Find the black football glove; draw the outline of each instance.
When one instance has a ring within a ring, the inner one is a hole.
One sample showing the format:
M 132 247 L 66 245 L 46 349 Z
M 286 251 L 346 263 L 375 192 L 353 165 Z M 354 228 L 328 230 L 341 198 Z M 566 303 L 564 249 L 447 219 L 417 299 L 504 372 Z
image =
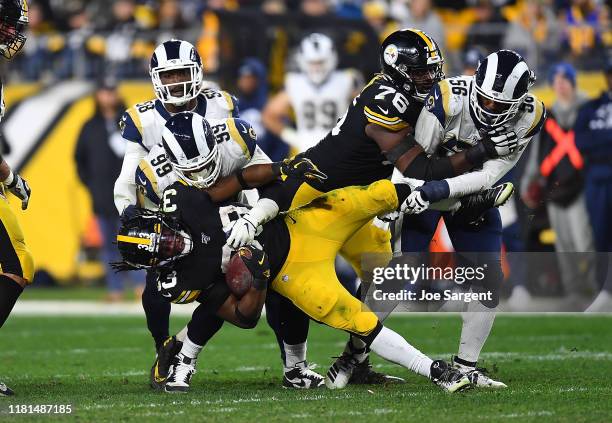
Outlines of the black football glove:
M 315 181 L 322 182 L 327 179 L 327 175 L 319 170 L 315 164 L 310 159 L 303 157 L 295 157 L 291 159 L 285 159 L 279 162 L 272 163 L 274 173 L 280 176 L 295 178 L 304 181 Z
M 253 277 L 253 287 L 258 290 L 266 289 L 268 281 L 270 277 L 270 267 L 267 255 L 262 249 L 259 249 L 251 245 L 240 247 L 235 254 L 238 254 Z
M 27 181 L 17 174 L 15 174 L 12 182 L 6 185 L 6 188 L 17 197 L 21 200 L 22 204 L 22 210 L 26 210 L 29 202 L 31 193 L 31 189 L 28 184 Z

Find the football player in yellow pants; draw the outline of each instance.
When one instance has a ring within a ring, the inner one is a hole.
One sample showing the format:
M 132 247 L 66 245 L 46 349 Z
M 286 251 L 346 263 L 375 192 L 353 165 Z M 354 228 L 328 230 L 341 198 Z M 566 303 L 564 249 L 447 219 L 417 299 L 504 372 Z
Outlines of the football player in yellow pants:
M 21 200 L 23 211 L 27 208 L 31 191 L 26 181 L 17 174 L 15 174 L 0 155 L 0 327 L 3 326 L 25 286 L 32 282 L 33 272 L 33 262 L 31 254 L 25 244 L 24 237 L 16 217 L 12 211 L 5 196 L 5 189 L 11 192 Z M 27 14 L 27 5 L 25 0 L 0 0 L 0 55 L 7 59 L 11 59 L 23 46 L 26 40 L 24 33 L 28 21 Z M 13 395 L 13 391 L 7 387 L 4 383 L 0 382 L 0 396 Z M 4 103 L 3 88 L 0 82 L 0 120 L 4 112 Z
M 200 303 L 189 323 L 187 337 L 196 340 L 202 327 L 197 319 L 211 313 L 240 327 L 251 328 L 255 326 L 264 303 L 268 286 L 287 298 L 314 320 L 355 335 L 380 356 L 428 378 L 445 390 L 453 392 L 469 386 L 469 380 L 441 360 L 434 361 L 409 344 L 404 338 L 382 325 L 377 316 L 343 287 L 337 278 L 334 267 L 335 257 L 346 241 L 375 216 L 396 211 L 400 203 L 405 211 L 405 201 L 411 191 L 410 186 L 382 180 L 366 186 L 355 186 L 331 191 L 317 198 L 307 205 L 292 211 L 265 224 L 255 243 L 244 248 L 250 251 L 238 250 L 238 254 L 254 277 L 254 282 L 246 293 L 239 298 L 230 293 L 221 269 L 228 267 L 231 251 L 224 243 L 224 235 L 247 209 L 238 205 L 220 206 L 213 203 L 208 194 L 177 182 L 166 189 L 161 202 L 163 214 L 147 211 L 124 222 L 117 239 L 119 249 L 125 261 L 117 265 L 124 270 L 157 266 L 159 290 L 169 301 L 184 303 L 197 299 Z M 200 348 L 185 342 L 172 363 L 166 385 L 166 391 L 188 391 Z M 347 377 L 345 372 L 332 375 L 331 383 L 325 383 L 331 388 L 347 385 L 334 383 L 333 377 Z M 202 233 L 212 234 L 203 240 Z

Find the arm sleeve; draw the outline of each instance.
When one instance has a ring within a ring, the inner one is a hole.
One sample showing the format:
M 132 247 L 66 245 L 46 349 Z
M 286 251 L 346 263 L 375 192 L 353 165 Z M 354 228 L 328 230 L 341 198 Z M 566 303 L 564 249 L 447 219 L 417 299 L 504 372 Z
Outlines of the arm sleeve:
M 449 186 L 449 197 L 453 198 L 457 198 L 487 189 L 491 188 L 496 182 L 515 166 L 525 149 L 521 149 L 512 154 L 485 162 L 481 170 L 471 172 L 451 178 L 446 180 Z M 525 140 L 522 142 L 526 143 L 530 140 Z
M 136 195 L 136 185 L 135 178 L 136 170 L 140 160 L 147 156 L 147 151 L 140 144 L 133 142 L 126 142 L 126 150 L 120 175 L 115 182 L 114 191 L 114 197 L 115 205 L 120 215 L 127 206 L 136 204 L 137 200 Z

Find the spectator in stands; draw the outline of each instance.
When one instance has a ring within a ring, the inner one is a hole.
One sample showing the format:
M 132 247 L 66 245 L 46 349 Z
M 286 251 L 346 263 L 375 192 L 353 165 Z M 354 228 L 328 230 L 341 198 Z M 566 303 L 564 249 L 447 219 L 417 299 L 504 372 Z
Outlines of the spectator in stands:
M 160 0 L 159 7 L 157 12 L 158 18 L 158 29 L 164 31 L 183 30 L 187 25 L 182 15 L 180 2 L 177 0 Z
M 362 9 L 362 13 L 364 18 L 372 28 L 378 35 L 379 39 L 378 41 L 381 42 L 391 33 L 398 29 L 397 23 L 389 19 L 389 12 L 387 4 L 384 1 L 378 0 L 364 2 Z
M 487 56 L 486 52 L 480 47 L 470 47 L 463 52 L 463 58 L 462 75 L 474 75 L 480 62 Z
M 287 155 L 289 151 L 289 146 L 267 130 L 262 122 L 262 111 L 265 106 L 268 99 L 268 88 L 266 78 L 266 70 L 263 64 L 258 59 L 252 58 L 247 58 L 241 64 L 238 70 L 237 89 L 237 98 L 238 98 L 241 117 L 248 121 L 253 127 L 257 135 L 257 140 L 258 144 L 273 161 L 278 161 L 284 159 Z
M 575 60 L 579 60 L 582 66 L 592 67 L 597 65 L 600 58 L 590 54 L 595 48 L 604 45 L 604 41 L 603 36 L 609 29 L 608 13 L 604 5 L 599 5 L 593 0 L 571 0 L 571 6 L 562 11 L 562 23 L 564 28 L 562 40 L 564 42 L 562 47 L 570 50 L 572 55 Z
M 546 63 L 550 63 L 550 59 L 553 53 L 559 49 L 557 25 L 555 16 L 552 8 L 541 0 L 527 0 L 520 4 L 518 14 L 507 27 L 503 40 L 502 45 L 505 48 L 514 50 L 520 53 L 527 61 L 532 69 L 539 69 Z
M 574 142 L 574 126 L 579 108 L 586 103 L 588 97 L 576 89 L 576 70 L 568 63 L 559 63 L 553 67 L 549 75 L 549 81 L 555 93 L 555 100 L 550 109 L 543 129 L 531 143 L 529 159 L 521 183 L 523 200 L 528 207 L 535 208 L 544 200 L 551 228 L 555 231 L 555 250 L 561 254 L 558 259 L 561 278 L 565 292 L 572 307 L 580 305 L 580 298 L 586 289 L 594 288 L 595 282 L 595 265 L 591 256 L 570 254 L 565 253 L 594 251 L 593 234 L 585 203 L 583 169 L 583 159 Z
M 476 16 L 476 20 L 470 27 L 465 45 L 469 47 L 478 46 L 485 48 L 487 54 L 500 48 L 507 22 L 500 12 L 499 8 L 494 6 L 491 0 L 478 0 L 474 11 Z
M 443 25 L 439 17 L 433 9 L 431 0 L 411 0 L 409 4 L 409 13 L 401 22 L 401 27 L 416 28 L 422 30 L 434 38 L 434 39 L 443 51 L 445 48 L 445 34 Z
M 587 102 L 579 111 L 575 126 L 576 144 L 585 159 L 585 191 L 587 208 L 594 231 L 595 246 L 598 252 L 605 252 L 609 257 L 612 250 L 612 107 L 612 57 L 608 57 L 605 69 L 608 90 L 597 99 Z M 607 272 L 599 272 L 598 279 L 603 282 L 603 289 L 588 311 L 612 311 L 612 260 L 608 259 Z
M 312 17 L 320 17 L 328 15 L 332 12 L 330 0 L 302 0 L 300 6 L 300 11 L 305 15 Z
M 115 240 L 119 225 L 119 217 L 114 206 L 113 196 L 114 182 L 120 173 L 125 146 L 117 124 L 124 108 L 113 81 L 105 81 L 97 87 L 95 94 L 95 112 L 93 117 L 84 124 L 78 139 L 75 152 L 75 158 L 79 177 L 90 193 L 94 212 L 103 238 L 102 255 L 101 260 L 106 267 L 106 279 L 108 290 L 108 297 L 110 301 L 120 301 L 128 272 L 115 273 L 108 263 L 122 260 L 115 244 Z M 144 275 L 138 275 L 139 284 L 134 288 L 137 294 L 141 293 L 144 286 Z

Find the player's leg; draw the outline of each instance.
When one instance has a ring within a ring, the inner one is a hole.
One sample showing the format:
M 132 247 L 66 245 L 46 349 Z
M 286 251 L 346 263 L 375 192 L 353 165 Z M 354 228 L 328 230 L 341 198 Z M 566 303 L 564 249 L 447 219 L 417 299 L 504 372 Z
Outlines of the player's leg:
M 453 370 L 442 361 L 433 361 L 411 345 L 402 337 L 389 329 L 383 327 L 375 315 L 367 307 L 348 292 L 336 278 L 332 254 L 327 260 L 316 262 L 308 262 L 288 260 L 271 285 L 273 289 L 289 299 L 312 318 L 331 327 L 350 332 L 360 337 L 367 347 L 389 361 L 399 364 L 419 374 L 429 378 L 444 389 L 452 392 L 469 386 L 469 380 L 458 371 Z M 347 385 L 353 368 L 359 363 L 359 356 L 353 356 L 356 358 L 340 363 L 338 368 L 332 367 L 326 377 L 326 385 L 331 388 L 341 388 Z M 291 240 L 301 241 L 299 237 Z
M 298 388 L 303 389 L 316 388 L 322 386 L 324 381 L 323 377 L 309 368 L 306 356 L 307 350 L 307 340 L 310 320 L 308 316 L 294 305 L 291 301 L 274 291 L 270 290 L 267 295 L 265 304 L 266 308 L 266 318 L 269 325 L 273 329 L 280 349 L 284 375 L 282 385 L 286 388 Z
M 181 350 L 171 356 L 167 379 L 163 385 L 166 392 L 185 392 L 189 390 L 191 379 L 196 370 L 197 358 L 204 346 L 222 327 L 224 320 L 208 312 L 208 308 L 203 305 L 199 305 L 194 311 L 191 319 L 187 326 L 187 332 L 183 342 L 179 345 Z
M 0 329 L 8 318 L 16 302 L 26 285 L 32 282 L 33 274 L 33 259 L 25 243 L 23 234 L 15 216 L 4 198 L 0 198 Z M 4 383 L 0 382 L 0 396 L 6 396 L 14 394 Z
M 491 301 L 475 301 L 468 303 L 466 308 L 462 314 L 462 327 L 458 354 L 453 359 L 453 365 L 469 375 L 474 385 L 481 387 L 502 388 L 507 386 L 501 382 L 495 381 L 477 369 L 477 362 L 481 351 L 489 335 L 492 328 L 499 300 L 499 289 L 503 280 L 503 274 L 501 266 L 501 249 L 502 225 L 498 208 L 492 208 L 485 213 L 483 221 L 477 226 L 463 224 L 454 226 L 452 217 L 444 216 L 454 248 L 457 253 L 469 253 L 457 255 L 458 265 L 462 262 L 468 266 L 477 266 L 486 268 L 486 276 L 481 284 L 473 284 L 468 288 L 475 292 L 491 292 Z

